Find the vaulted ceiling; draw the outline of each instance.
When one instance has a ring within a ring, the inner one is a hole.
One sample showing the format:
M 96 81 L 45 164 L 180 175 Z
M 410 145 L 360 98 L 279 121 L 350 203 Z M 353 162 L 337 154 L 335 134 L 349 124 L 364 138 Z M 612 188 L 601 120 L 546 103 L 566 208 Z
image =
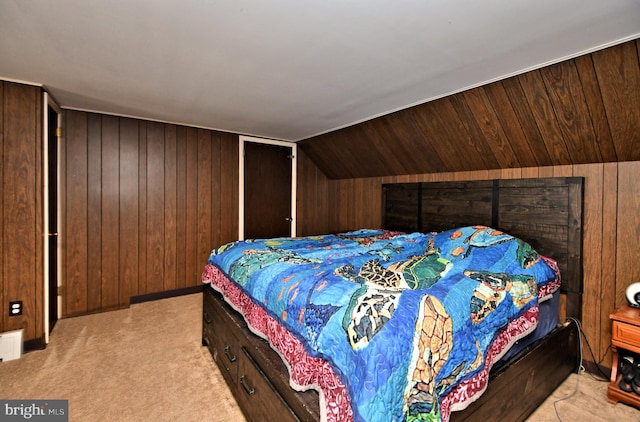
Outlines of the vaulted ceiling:
M 528 0 L 369 1 L 231 0 L 208 2 L 193 0 L 112 0 L 103 2 L 80 0 L 0 0 L 0 78 L 42 84 L 63 107 L 158 120 L 296 142 L 400 110 L 638 38 L 640 31 L 640 3 L 636 0 L 576 0 L 550 1 Z M 521 92 L 513 81 L 426 105 L 452 117 L 458 130 L 487 118 L 487 103 L 500 108 L 509 99 L 513 114 L 545 112 L 529 92 Z M 431 153 L 428 146 L 424 152 L 433 168 L 448 169 L 456 160 L 461 168 L 472 168 L 476 160 L 507 162 L 510 146 L 475 144 L 469 136 L 464 145 L 480 155 L 472 160 Z M 486 128 L 481 125 L 464 128 L 467 134 L 501 141 L 501 131 L 526 132 L 527 144 L 511 146 L 529 151 L 514 154 L 519 164 L 552 162 L 535 144 L 529 127 Z M 443 123 L 435 119 L 417 119 L 411 123 L 415 128 L 399 135 L 422 136 Z M 536 74 L 537 84 L 553 85 L 557 72 L 583 77 L 585 69 L 580 64 L 577 68 Z M 381 132 L 395 130 L 383 120 L 375 122 Z M 565 98 L 547 98 L 552 103 L 566 103 Z M 385 152 L 393 146 L 376 146 Z M 367 136 L 383 136 L 367 130 Z M 572 128 L 560 126 L 564 134 Z M 609 154 L 606 146 L 598 153 Z
M 324 174 L 331 178 L 347 178 L 566 165 L 640 160 L 640 39 L 638 39 L 468 90 L 302 141 L 298 144 Z

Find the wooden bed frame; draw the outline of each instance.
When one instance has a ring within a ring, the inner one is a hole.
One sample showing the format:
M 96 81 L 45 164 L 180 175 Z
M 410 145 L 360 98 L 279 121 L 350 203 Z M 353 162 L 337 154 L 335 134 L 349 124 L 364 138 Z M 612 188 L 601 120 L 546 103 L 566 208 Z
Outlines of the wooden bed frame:
M 451 413 L 451 421 L 478 420 L 500 420 L 523 421 L 538 407 L 568 375 L 579 367 L 579 331 L 573 319 L 580 320 L 582 288 L 582 178 L 541 178 L 454 182 L 383 184 L 383 228 L 392 230 L 429 232 L 469 225 L 486 225 L 506 232 L 526 241 L 542 254 L 557 260 L 562 275 L 561 324 L 549 335 L 526 348 L 499 369 L 492 371 L 488 388 L 482 396 L 463 410 Z M 203 307 L 203 342 L 209 349 L 248 420 L 301 421 L 318 421 L 320 417 L 318 393 L 314 391 L 297 392 L 290 388 L 287 369 L 277 354 L 266 342 L 250 332 L 243 318 L 226 303 L 219 293 L 205 287 Z

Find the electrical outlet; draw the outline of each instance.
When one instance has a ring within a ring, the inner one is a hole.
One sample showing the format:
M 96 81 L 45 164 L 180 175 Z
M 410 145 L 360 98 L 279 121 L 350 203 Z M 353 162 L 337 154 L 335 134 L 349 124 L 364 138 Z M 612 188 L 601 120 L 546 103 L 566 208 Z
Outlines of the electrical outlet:
M 23 306 L 23 302 L 21 301 L 10 301 L 9 304 L 9 316 L 17 316 L 22 315 Z

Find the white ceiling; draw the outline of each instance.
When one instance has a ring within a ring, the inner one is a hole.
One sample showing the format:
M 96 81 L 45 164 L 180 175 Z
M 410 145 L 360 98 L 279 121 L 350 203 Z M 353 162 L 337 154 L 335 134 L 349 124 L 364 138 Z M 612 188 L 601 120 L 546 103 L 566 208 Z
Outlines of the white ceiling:
M 635 38 L 640 36 L 640 0 L 208 0 L 0 0 L 0 79 L 22 81 L 44 85 L 63 107 L 166 121 L 276 139 L 296 141 L 403 108 Z

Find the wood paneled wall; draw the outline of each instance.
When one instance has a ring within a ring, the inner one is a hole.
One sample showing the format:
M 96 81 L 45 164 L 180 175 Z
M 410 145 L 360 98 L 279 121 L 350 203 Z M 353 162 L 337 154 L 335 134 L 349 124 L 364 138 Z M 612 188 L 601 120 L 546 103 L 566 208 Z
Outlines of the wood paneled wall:
M 62 146 L 62 225 L 64 298 L 63 315 L 68 316 L 129 306 L 130 296 L 161 292 L 200 285 L 203 266 L 213 247 L 238 238 L 238 136 L 229 133 L 77 111 L 65 110 Z
M 640 40 L 635 40 L 449 96 L 301 141 L 298 145 L 328 177 L 337 179 L 395 175 L 552 166 L 640 160 Z
M 611 326 L 609 315 L 616 308 L 626 303 L 624 292 L 627 286 L 633 282 L 640 281 L 640 249 L 637 245 L 640 234 L 640 183 L 640 161 L 631 162 L 523 168 L 498 170 L 421 174 L 398 176 L 329 180 L 320 181 L 322 186 L 328 183 L 328 205 L 329 233 L 368 227 L 379 228 L 382 223 L 382 184 L 386 183 L 467 180 L 481 180 L 498 178 L 559 177 L 577 176 L 584 177 L 583 254 L 584 288 L 582 326 L 596 357 L 584 356 L 587 360 L 601 362 L 610 368 L 611 362 L 608 350 L 610 344 Z M 322 193 L 312 200 L 314 204 L 322 204 Z M 316 231 L 313 227 L 307 227 L 310 233 Z
M 624 292 L 629 283 L 640 281 L 640 249 L 636 246 L 640 235 L 640 185 L 636 182 L 640 176 L 640 39 L 622 44 L 486 85 L 302 141 L 299 147 L 326 177 L 318 179 L 321 186 L 327 185 L 328 231 L 333 232 L 366 227 L 379 227 L 381 223 L 381 183 L 563 176 L 585 176 L 584 208 L 584 279 L 583 328 L 599 360 L 609 365 L 610 322 L 607 316 L 617 307 L 625 303 Z M 321 194 L 312 200 L 316 207 L 323 207 Z M 313 233 L 325 227 L 306 226 L 306 230 Z M 301 188 L 314 190 L 313 185 Z
M 300 236 L 304 236 L 322 234 L 329 232 L 329 204 L 327 200 L 329 193 L 329 180 L 309 158 L 298 148 L 297 173 L 297 224 L 296 233 Z
M 43 186 L 42 171 L 42 147 L 43 95 L 42 88 L 0 81 L 0 220 L 3 224 L 0 228 L 0 332 L 24 328 L 23 337 L 25 341 L 44 338 L 43 302 L 44 287 L 43 264 L 43 247 L 44 243 L 42 205 Z M 9 316 L 9 301 L 23 301 L 23 314 L 19 316 Z

